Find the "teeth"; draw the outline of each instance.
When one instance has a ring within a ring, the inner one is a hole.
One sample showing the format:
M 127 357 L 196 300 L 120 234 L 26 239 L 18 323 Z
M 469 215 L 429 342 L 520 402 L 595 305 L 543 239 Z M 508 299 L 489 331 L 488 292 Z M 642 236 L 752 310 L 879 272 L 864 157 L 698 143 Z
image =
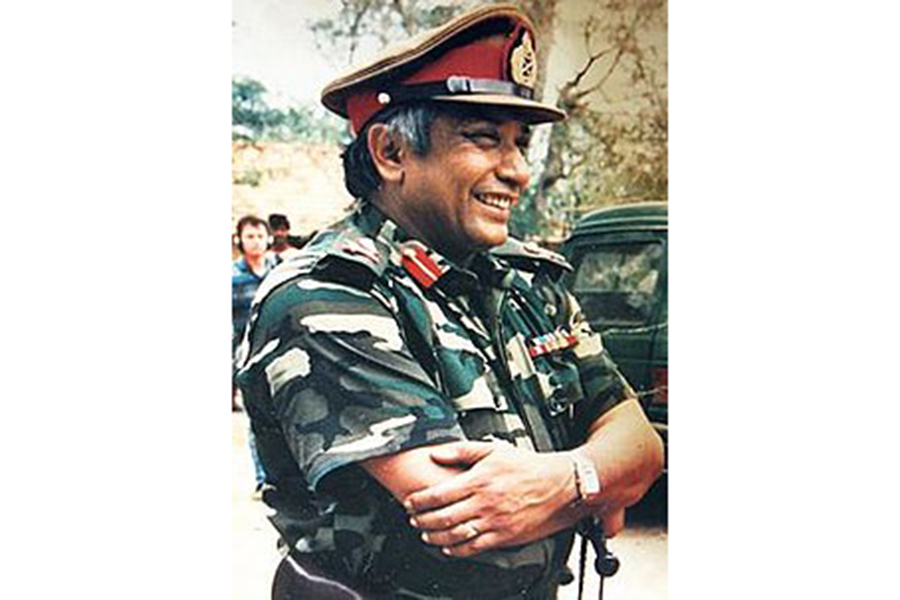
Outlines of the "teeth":
M 512 203 L 512 199 L 508 196 L 493 194 L 476 194 L 477 199 L 482 203 L 502 209 L 509 209 Z

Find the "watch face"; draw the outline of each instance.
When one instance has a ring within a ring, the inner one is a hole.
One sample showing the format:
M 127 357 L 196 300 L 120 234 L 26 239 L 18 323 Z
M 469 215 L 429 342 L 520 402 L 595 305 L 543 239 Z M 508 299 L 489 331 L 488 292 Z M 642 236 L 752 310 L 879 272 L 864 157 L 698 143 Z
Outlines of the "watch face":
M 594 499 L 599 495 L 601 488 L 599 477 L 593 463 L 589 460 L 576 454 L 573 455 L 576 469 L 577 483 L 579 495 L 579 501 L 584 502 L 589 502 Z
M 592 464 L 585 465 L 583 472 L 583 490 L 586 496 L 599 494 L 600 490 L 600 485 L 597 473 Z

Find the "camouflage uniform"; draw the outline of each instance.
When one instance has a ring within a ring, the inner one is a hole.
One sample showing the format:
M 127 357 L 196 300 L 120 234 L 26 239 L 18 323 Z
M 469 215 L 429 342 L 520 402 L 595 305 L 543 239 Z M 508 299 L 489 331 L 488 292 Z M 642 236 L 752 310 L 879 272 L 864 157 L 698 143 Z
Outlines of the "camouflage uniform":
M 373 206 L 364 202 L 355 214 L 310 242 L 298 257 L 281 264 L 265 280 L 255 300 L 248 332 L 239 350 L 241 365 L 239 379 L 264 466 L 274 487 L 264 497 L 275 512 L 271 519 L 289 549 L 306 554 L 331 572 L 345 573 L 395 598 L 552 598 L 572 543 L 571 530 L 519 547 L 485 552 L 469 559 L 450 558 L 420 540 L 400 504 L 358 465 L 362 461 L 424 445 L 461 440 L 505 440 L 523 448 L 546 452 L 576 445 L 592 421 L 632 392 L 558 280 L 568 266 L 559 255 L 514 241 L 475 257 L 464 270 L 407 236 Z

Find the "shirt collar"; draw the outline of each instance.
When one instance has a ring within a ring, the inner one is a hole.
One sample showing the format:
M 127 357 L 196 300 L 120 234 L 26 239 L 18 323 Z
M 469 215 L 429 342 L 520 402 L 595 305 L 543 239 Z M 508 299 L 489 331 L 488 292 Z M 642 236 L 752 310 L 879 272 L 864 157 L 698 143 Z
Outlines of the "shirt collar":
M 476 253 L 467 267 L 460 266 L 423 242 L 412 237 L 371 202 L 363 202 L 357 211 L 356 222 L 361 231 L 387 247 L 390 251 L 391 263 L 406 271 L 424 288 L 435 286 L 450 295 L 467 294 L 485 286 L 504 287 L 509 278 L 508 273 L 512 270 L 496 258 L 484 252 Z

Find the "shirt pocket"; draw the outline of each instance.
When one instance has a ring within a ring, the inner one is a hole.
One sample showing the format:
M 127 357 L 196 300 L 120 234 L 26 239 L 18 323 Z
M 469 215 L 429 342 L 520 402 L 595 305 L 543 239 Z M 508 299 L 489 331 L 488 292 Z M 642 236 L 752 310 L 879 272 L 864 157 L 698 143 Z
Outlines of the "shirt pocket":
M 521 387 L 527 395 L 535 399 L 545 407 L 547 414 L 553 418 L 571 412 L 575 404 L 584 398 L 584 392 L 581 383 L 579 370 L 576 362 L 570 355 L 571 350 L 559 350 L 533 357 L 529 354 L 529 345 L 522 334 L 517 334 L 508 340 L 507 353 L 511 374 L 514 384 Z
M 524 449 L 535 450 L 534 445 L 528 434 L 526 426 L 521 416 L 512 409 L 510 402 L 494 374 L 480 355 L 476 354 L 462 353 L 444 348 L 438 351 L 441 365 L 443 386 L 467 439 L 481 441 L 506 441 Z
M 585 396 L 578 368 L 573 360 L 567 360 L 562 356 L 539 357 L 537 367 L 540 392 L 551 417 L 555 417 L 563 414 L 572 414 L 577 403 L 583 400 Z

